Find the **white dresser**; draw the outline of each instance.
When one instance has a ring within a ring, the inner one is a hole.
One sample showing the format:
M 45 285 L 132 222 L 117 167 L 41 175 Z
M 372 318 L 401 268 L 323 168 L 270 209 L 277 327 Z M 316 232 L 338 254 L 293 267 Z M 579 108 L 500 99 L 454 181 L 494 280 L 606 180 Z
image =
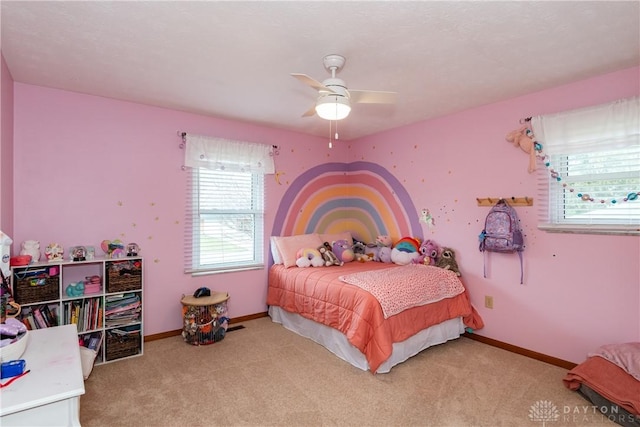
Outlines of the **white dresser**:
M 26 362 L 26 369 L 32 371 L 9 385 L 0 389 L 0 425 L 4 427 L 9 426 L 80 426 L 79 418 L 80 396 L 85 392 L 76 325 L 73 324 L 30 331 L 29 343 L 22 357 Z M 10 379 L 5 379 L 1 381 L 5 383 Z

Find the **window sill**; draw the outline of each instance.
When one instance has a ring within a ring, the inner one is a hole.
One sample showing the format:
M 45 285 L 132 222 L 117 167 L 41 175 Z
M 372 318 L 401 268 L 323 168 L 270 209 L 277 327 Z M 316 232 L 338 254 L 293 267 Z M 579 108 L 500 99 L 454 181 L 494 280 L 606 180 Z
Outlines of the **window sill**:
M 246 271 L 255 270 L 264 270 L 265 267 L 264 264 L 259 264 L 255 265 L 238 267 L 229 267 L 217 269 L 205 270 L 185 270 L 184 273 L 186 274 L 190 274 L 194 277 L 199 276 L 210 275 L 214 274 L 229 273 Z
M 591 234 L 612 235 L 623 235 L 640 236 L 640 225 L 608 225 L 586 224 L 546 224 L 539 224 L 538 229 L 548 232 L 555 233 Z

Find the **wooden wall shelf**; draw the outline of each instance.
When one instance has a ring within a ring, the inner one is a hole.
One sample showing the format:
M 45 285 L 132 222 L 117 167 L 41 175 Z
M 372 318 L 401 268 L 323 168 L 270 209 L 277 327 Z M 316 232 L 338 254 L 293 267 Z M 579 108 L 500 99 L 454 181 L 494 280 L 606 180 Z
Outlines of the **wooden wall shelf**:
M 484 198 L 477 198 L 477 205 L 480 206 L 493 207 L 499 200 L 503 199 L 512 206 L 533 206 L 533 197 L 486 197 Z

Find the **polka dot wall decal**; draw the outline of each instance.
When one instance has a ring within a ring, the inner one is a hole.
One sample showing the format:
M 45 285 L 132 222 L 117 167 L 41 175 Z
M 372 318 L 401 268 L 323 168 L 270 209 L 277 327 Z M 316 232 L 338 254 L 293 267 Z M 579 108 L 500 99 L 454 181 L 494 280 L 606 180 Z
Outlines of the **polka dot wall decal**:
M 175 220 L 175 224 L 177 225 L 181 223 L 180 222 L 179 220 Z
M 147 236 L 149 237 L 146 239 L 151 240 L 153 239 L 153 236 L 149 235 L 151 236 Z
M 156 203 L 155 202 L 151 202 L 150 205 L 151 207 L 152 205 L 152 207 L 156 205 Z
M 119 206 L 123 206 L 123 202 L 122 201 L 118 201 L 117 204 Z
M 154 219 L 155 221 L 159 221 L 159 217 L 155 217 Z
M 158 263 L 161 261 L 157 258 L 155 258 L 154 261 L 154 263 Z
M 138 225 L 136 223 L 132 223 L 132 227 L 134 228 Z

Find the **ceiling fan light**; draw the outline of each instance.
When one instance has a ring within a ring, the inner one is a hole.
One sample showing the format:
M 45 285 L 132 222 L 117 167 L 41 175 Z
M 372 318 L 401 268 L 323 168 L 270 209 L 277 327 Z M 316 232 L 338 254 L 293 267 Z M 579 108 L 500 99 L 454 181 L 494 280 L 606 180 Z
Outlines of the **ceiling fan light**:
M 349 99 L 341 95 L 330 94 L 322 97 L 317 101 L 315 109 L 318 116 L 326 120 L 341 120 L 347 117 L 351 110 Z

